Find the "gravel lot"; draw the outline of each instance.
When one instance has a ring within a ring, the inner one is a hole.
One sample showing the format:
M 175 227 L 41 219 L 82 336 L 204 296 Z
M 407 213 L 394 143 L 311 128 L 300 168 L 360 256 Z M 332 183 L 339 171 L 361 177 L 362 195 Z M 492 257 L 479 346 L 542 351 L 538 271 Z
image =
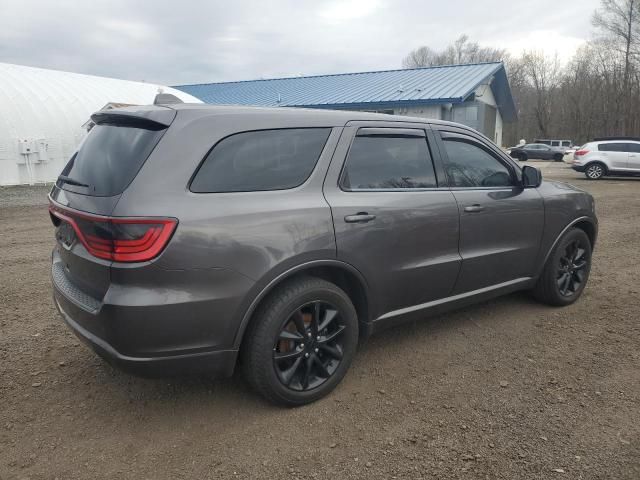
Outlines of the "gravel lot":
M 311 406 L 290 410 L 270 406 L 250 392 L 240 376 L 230 379 L 139 379 L 112 369 L 77 341 L 58 318 L 50 297 L 49 258 L 54 236 L 45 206 L 47 187 L 0 189 L 0 295 L 0 478 L 64 479 L 81 478 L 199 478 L 367 478 L 640 479 L 640 212 L 640 178 L 589 182 L 564 164 L 538 163 L 547 177 L 569 181 L 595 194 L 601 228 L 589 286 L 579 303 L 561 310 L 536 304 L 525 294 L 516 294 L 418 323 L 405 325 L 374 337 L 362 346 L 349 374 L 333 394 Z

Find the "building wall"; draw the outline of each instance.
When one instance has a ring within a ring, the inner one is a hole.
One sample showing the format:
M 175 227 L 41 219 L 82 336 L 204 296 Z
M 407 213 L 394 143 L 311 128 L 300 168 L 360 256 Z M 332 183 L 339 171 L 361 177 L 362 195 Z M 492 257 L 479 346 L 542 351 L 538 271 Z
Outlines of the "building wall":
M 498 109 L 494 95 L 489 85 L 480 85 L 471 100 L 460 104 L 453 105 L 449 104 L 426 105 L 411 107 L 401 107 L 378 112 L 400 115 L 452 121 L 466 125 L 483 133 L 498 145 L 502 146 L 503 124 L 501 115 Z
M 86 133 L 83 127 L 91 115 L 109 103 L 121 103 L 137 105 L 151 105 L 160 87 L 166 93 L 172 93 L 186 102 L 202 103 L 197 99 L 183 92 L 153 84 L 143 83 L 0 63 L 0 185 L 7 185 L 50 182 L 55 180 Z

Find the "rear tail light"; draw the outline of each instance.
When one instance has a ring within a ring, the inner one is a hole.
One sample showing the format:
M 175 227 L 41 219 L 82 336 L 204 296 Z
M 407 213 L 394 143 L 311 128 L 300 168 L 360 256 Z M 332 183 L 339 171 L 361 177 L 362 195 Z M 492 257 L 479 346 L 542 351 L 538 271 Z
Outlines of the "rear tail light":
M 136 218 L 100 216 L 77 212 L 50 203 L 49 210 L 55 226 L 61 221 L 68 223 L 73 229 L 78 239 L 92 256 L 119 262 L 141 262 L 150 260 L 159 255 L 166 246 L 177 226 L 177 220 L 172 218 Z
M 574 154 L 574 156 L 582 156 L 590 152 L 588 151 L 590 150 L 583 149 L 579 149 L 581 150 L 577 150 Z

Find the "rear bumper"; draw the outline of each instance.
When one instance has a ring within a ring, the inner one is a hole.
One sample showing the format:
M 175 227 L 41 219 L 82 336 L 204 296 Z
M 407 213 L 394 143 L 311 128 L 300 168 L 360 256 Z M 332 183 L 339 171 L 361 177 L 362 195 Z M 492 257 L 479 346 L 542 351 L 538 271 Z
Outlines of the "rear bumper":
M 97 354 L 110 364 L 124 371 L 143 376 L 168 376 L 184 374 L 193 374 L 204 373 L 215 376 L 225 377 L 233 374 L 238 353 L 238 350 L 225 350 L 193 353 L 176 355 L 164 357 L 135 357 L 126 355 L 119 352 L 111 345 L 102 339 L 88 331 L 70 317 L 63 309 L 58 301 L 58 299 L 54 294 L 54 301 L 63 319 L 77 337 Z
M 195 272 L 169 271 L 147 266 L 145 275 L 136 275 L 129 270 L 125 279 L 117 280 L 118 274 L 112 272 L 112 284 L 102 299 L 96 299 L 79 290 L 54 250 L 52 269 L 52 279 L 54 303 L 67 324 L 78 337 L 99 355 L 121 369 L 144 375 L 169 375 L 187 373 L 207 373 L 226 377 L 233 373 L 238 351 L 234 341 L 239 326 L 238 313 L 241 301 L 252 284 L 246 277 L 226 269 L 212 269 Z
M 578 172 L 579 172 L 583 173 L 585 170 L 585 166 L 583 165 L 577 165 L 575 164 L 571 166 L 572 169 Z

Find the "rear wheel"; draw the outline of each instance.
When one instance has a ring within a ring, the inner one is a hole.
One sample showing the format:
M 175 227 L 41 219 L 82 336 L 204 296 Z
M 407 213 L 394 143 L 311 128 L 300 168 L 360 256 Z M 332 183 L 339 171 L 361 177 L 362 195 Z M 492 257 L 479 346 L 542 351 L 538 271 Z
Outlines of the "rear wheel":
M 596 180 L 602 178 L 606 172 L 606 168 L 603 164 L 599 163 L 590 163 L 586 168 L 584 173 L 587 178 L 591 180 Z
M 358 324 L 356 311 L 348 296 L 336 285 L 318 278 L 308 277 L 288 282 L 276 290 L 260 308 L 252 322 L 243 350 L 245 374 L 252 387 L 270 401 L 287 406 L 298 406 L 318 400 L 333 390 L 345 375 L 355 354 L 358 338 Z
M 526 153 L 521 153 L 519 156 L 519 161 L 527 161 L 528 159 L 528 157 Z
M 544 303 L 555 306 L 563 306 L 571 304 L 579 298 L 587 283 L 591 266 L 591 245 L 588 235 L 582 230 L 574 227 L 562 237 L 549 257 L 542 273 L 534 289 L 534 295 L 536 299 Z

